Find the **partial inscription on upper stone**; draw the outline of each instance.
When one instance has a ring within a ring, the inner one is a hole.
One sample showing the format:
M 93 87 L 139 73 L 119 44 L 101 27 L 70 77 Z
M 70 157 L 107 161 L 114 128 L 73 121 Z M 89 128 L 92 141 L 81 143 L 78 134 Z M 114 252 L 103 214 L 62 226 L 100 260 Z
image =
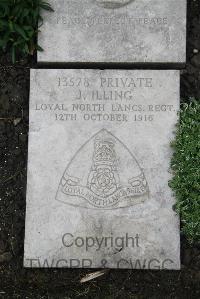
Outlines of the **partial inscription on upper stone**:
M 186 0 L 49 0 L 55 12 L 44 16 L 44 22 L 39 35 L 39 44 L 44 48 L 44 52 L 38 52 L 38 62 L 62 62 L 66 63 L 71 62 L 78 63 L 82 62 L 111 63 L 184 63 L 186 58 Z
M 157 269 L 180 269 L 179 219 L 172 207 L 176 203 L 168 184 L 170 177 L 169 168 L 171 155 L 170 142 L 173 138 L 179 105 L 179 71 L 119 70 L 91 70 L 75 69 L 55 70 L 38 69 L 31 71 L 29 148 L 27 194 L 26 229 L 24 264 L 27 267 L 65 267 Z

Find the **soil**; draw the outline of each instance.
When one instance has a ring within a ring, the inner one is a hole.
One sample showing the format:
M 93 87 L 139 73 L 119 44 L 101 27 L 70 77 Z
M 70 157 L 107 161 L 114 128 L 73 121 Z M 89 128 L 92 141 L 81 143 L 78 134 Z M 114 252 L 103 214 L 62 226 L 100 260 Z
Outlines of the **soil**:
M 35 298 L 50 298 L 54 299 L 59 298 L 67 299 L 72 298 L 118 298 L 156 298 L 200 298 L 200 244 L 189 245 L 182 234 L 181 237 L 181 245 L 182 267 L 181 271 L 154 271 L 114 270 L 108 271 L 105 275 L 84 284 L 80 284 L 80 278 L 93 271 L 76 269 L 24 269 L 22 265 L 23 258 L 24 228 L 26 193 L 26 186 L 28 127 L 29 83 L 29 67 L 36 67 L 36 61 L 35 57 L 18 62 L 14 67 L 10 61 L 8 55 L 2 55 L 0 59 L 0 191 L 0 298 Z M 189 102 L 191 97 L 200 98 L 200 0 L 188 0 L 187 64 L 181 75 L 181 94 L 182 102 Z

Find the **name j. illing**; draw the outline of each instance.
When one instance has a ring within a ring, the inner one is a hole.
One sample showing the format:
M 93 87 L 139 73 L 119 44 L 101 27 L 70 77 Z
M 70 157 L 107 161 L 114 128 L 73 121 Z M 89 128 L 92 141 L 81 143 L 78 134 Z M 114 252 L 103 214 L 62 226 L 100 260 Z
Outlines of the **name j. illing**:
M 68 248 L 73 247 L 83 248 L 87 251 L 91 248 L 96 249 L 94 250 L 99 251 L 100 249 L 109 248 L 115 248 L 119 249 L 128 248 L 133 248 L 140 247 L 139 244 L 139 235 L 137 234 L 133 237 L 128 235 L 128 233 L 125 234 L 125 236 L 115 236 L 111 233 L 110 237 L 106 236 L 97 237 L 95 236 L 85 236 L 87 237 L 75 236 L 70 233 L 65 233 L 62 237 L 62 244 L 66 247 Z
M 77 91 L 76 100 L 88 100 L 97 101 L 95 100 L 102 101 L 100 100 L 105 101 L 112 100 L 110 101 L 128 100 L 132 100 L 134 99 L 134 95 L 132 91 L 130 90 L 125 91 L 123 90 L 119 90 L 121 91 L 115 90 L 103 91 L 95 90 L 88 92 L 87 93 L 80 90 Z

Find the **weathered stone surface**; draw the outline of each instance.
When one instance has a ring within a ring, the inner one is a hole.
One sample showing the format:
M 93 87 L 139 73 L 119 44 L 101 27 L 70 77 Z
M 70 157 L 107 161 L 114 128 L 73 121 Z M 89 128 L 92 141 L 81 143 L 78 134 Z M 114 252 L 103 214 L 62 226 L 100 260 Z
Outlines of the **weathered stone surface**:
M 180 269 L 179 252 L 179 218 L 171 208 L 175 202 L 168 184 L 170 178 L 169 167 L 171 152 L 170 147 L 179 107 L 179 71 L 160 71 L 138 70 L 127 71 L 111 70 L 31 70 L 29 150 L 25 249 L 24 264 L 27 267 L 77 267 L 143 268 L 156 268 Z
M 186 0 L 115 0 L 111 1 L 107 0 L 50 0 L 55 12 L 44 16 L 44 22 L 39 35 L 39 44 L 44 48 L 45 52 L 38 52 L 38 62 L 79 62 L 130 63 L 184 63 L 186 58 Z

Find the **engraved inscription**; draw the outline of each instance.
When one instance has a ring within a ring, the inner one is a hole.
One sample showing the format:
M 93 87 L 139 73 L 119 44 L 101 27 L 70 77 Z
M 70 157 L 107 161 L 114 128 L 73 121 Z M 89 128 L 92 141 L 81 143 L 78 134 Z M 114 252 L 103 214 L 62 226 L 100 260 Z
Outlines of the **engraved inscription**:
M 144 202 L 148 198 L 149 190 L 148 185 L 143 172 L 134 156 L 122 142 L 105 129 L 104 129 L 99 132 L 83 145 L 73 158 L 67 167 L 63 175 L 56 195 L 56 199 L 68 204 L 85 208 L 95 208 L 108 209 L 123 208 Z
M 62 29 L 63 28 L 67 28 L 82 25 L 81 29 L 96 26 L 106 26 L 114 28 L 114 27 L 119 28 L 121 25 L 125 28 L 131 27 L 132 30 L 136 30 L 137 26 L 147 27 L 151 30 L 155 30 L 165 28 L 169 25 L 169 21 L 166 16 L 146 17 L 142 16 L 134 17 L 127 14 L 123 14 L 117 15 L 113 13 L 111 14 L 92 15 L 88 16 L 81 15 L 64 15 L 61 13 L 56 16 L 55 23 L 58 25 L 63 25 Z
M 112 77 L 101 76 L 96 80 L 96 84 L 93 83 L 92 79 L 88 77 L 70 76 L 60 76 L 54 79 L 54 84 L 62 92 L 66 92 L 66 96 L 64 97 L 62 102 L 57 103 L 55 100 L 50 103 L 36 103 L 34 106 L 35 111 L 42 113 L 46 112 L 50 112 L 54 120 L 58 122 L 77 122 L 79 121 L 95 123 L 101 122 L 120 123 L 126 123 L 130 122 L 135 123 L 141 122 L 146 123 L 151 123 L 157 121 L 160 113 L 167 115 L 175 111 L 174 105 L 167 104 L 157 105 L 153 105 L 150 98 L 146 95 L 146 102 L 141 103 L 139 98 L 136 95 L 138 89 L 146 90 L 150 90 L 156 86 L 156 83 L 152 77 L 119 77 Z M 68 93 L 72 94 L 70 98 L 66 97 Z

